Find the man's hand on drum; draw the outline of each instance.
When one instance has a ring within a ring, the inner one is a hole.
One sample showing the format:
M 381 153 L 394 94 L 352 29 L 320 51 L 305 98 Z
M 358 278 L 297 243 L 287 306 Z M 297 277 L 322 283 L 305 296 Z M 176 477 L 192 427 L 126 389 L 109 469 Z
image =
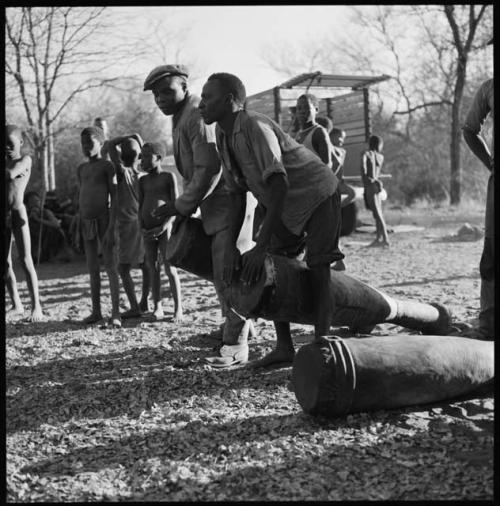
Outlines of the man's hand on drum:
M 245 285 L 252 285 L 257 282 L 260 277 L 264 267 L 265 253 L 265 248 L 261 246 L 257 245 L 242 255 L 242 268 L 241 279 Z
M 151 213 L 151 215 L 155 218 L 167 218 L 175 215 L 179 213 L 175 207 L 175 206 L 174 202 L 168 202 L 160 206 Z

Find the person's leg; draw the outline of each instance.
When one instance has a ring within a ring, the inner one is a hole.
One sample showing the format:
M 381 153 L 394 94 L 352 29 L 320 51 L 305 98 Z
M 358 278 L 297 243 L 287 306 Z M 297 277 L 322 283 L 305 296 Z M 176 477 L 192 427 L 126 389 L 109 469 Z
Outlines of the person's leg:
M 251 363 L 250 366 L 254 368 L 272 366 L 280 364 L 284 366 L 288 365 L 294 361 L 295 352 L 290 330 L 290 324 L 287 322 L 278 322 L 274 322 L 277 338 L 276 348 L 262 358 Z
M 137 300 L 135 292 L 133 280 L 130 273 L 131 269 L 131 265 L 127 263 L 119 263 L 118 267 L 118 271 L 126 294 L 129 301 L 130 306 L 129 310 L 121 314 L 122 318 L 131 318 L 140 316 L 141 312 Z
M 171 291 L 174 301 L 174 315 L 173 320 L 176 324 L 182 322 L 183 318 L 183 313 L 180 281 L 176 267 L 172 266 L 166 259 L 165 251 L 168 240 L 170 236 L 170 231 L 168 228 L 159 238 L 158 243 L 161 256 L 163 261 L 166 274 L 168 278 Z
M 153 303 L 153 319 L 162 319 L 164 315 L 163 311 L 161 295 L 161 267 L 158 255 L 158 242 L 155 238 L 151 240 L 145 240 L 144 242 L 146 263 L 149 270 L 151 282 Z
M 494 253 L 494 237 L 485 237 L 483 251 L 480 263 L 480 274 L 481 278 L 480 299 L 479 328 L 480 332 L 487 338 L 494 339 L 495 295 L 494 285 L 495 283 L 494 276 L 495 272 Z
M 222 313 L 225 318 L 222 339 L 223 345 L 232 346 L 238 346 L 242 345 L 247 346 L 249 331 L 253 336 L 255 333 L 252 321 L 246 319 L 229 306 L 224 295 L 224 290 L 225 286 L 222 279 L 224 264 L 224 249 L 227 241 L 229 240 L 227 228 L 216 233 L 212 236 L 211 247 L 214 283 L 217 296 L 221 305 Z
M 112 326 L 121 327 L 121 320 L 119 306 L 119 279 L 117 265 L 117 258 L 115 245 L 111 247 L 102 245 L 102 255 L 105 268 L 109 281 L 112 310 L 111 318 L 110 322 Z
M 6 229 L 6 242 L 8 246 L 8 249 L 6 261 L 6 285 L 12 304 L 12 308 L 9 310 L 14 313 L 23 313 L 24 309 L 18 292 L 16 279 L 12 264 L 12 240 L 13 242 L 12 230 L 9 226 Z
M 141 299 L 139 303 L 139 307 L 140 311 L 144 313 L 149 311 L 148 298 L 151 284 L 150 279 L 150 271 L 144 259 L 144 261 L 138 265 L 142 272 L 142 292 Z
M 315 310 L 314 322 L 316 339 L 324 335 L 328 335 L 333 315 L 333 298 L 330 286 L 330 264 L 345 257 L 339 249 L 340 228 L 341 224 L 340 213 L 340 194 L 336 192 L 317 207 L 306 224 L 306 237 L 308 254 L 306 260 L 312 276 L 312 294 Z
M 13 222 L 13 231 L 22 268 L 25 274 L 27 282 L 32 306 L 32 310 L 30 318 L 32 322 L 40 321 L 44 318 L 39 297 L 38 279 L 31 254 L 31 241 L 27 218 L 25 219 L 21 218 L 22 222 L 17 225 Z
M 83 323 L 88 324 L 95 323 L 102 320 L 100 297 L 100 268 L 98 254 L 98 248 L 97 239 L 87 240 L 89 239 L 84 239 L 84 249 L 86 258 L 87 268 L 89 273 L 92 308 L 91 314 L 83 320 Z
M 350 186 L 343 181 L 340 181 L 339 186 L 339 190 L 340 188 L 341 195 L 348 195 L 342 200 L 341 201 L 341 207 L 345 207 L 355 200 L 355 190 Z
M 373 208 L 372 210 L 376 224 L 377 228 L 377 239 L 382 242 L 382 245 L 388 246 L 389 244 L 387 228 L 383 217 L 382 210 L 382 205 L 381 200 L 379 194 L 375 194 L 373 198 Z

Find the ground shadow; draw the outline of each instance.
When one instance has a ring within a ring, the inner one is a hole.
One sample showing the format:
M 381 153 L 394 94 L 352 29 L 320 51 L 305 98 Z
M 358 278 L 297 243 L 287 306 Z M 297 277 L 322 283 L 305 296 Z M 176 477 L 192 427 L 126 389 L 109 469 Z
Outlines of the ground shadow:
M 416 285 L 423 284 L 428 284 L 452 281 L 463 279 L 474 279 L 479 278 L 479 273 L 477 274 L 461 275 L 451 276 L 444 278 L 425 278 L 418 280 L 413 280 L 396 283 L 392 283 L 384 284 L 380 285 L 380 288 L 397 287 Z
M 7 431 L 30 430 L 49 420 L 53 423 L 62 423 L 74 418 L 109 418 L 125 415 L 135 418 L 156 403 L 189 397 L 200 391 L 204 396 L 223 395 L 229 389 L 251 388 L 261 390 L 268 390 L 288 381 L 289 372 L 277 371 L 261 374 L 245 367 L 234 370 L 207 370 L 201 360 L 207 355 L 206 350 L 196 351 L 180 351 L 156 347 L 152 348 L 135 348 L 125 352 L 96 355 L 66 360 L 57 360 L 31 366 L 17 366 L 8 369 L 6 376 L 8 389 L 16 393 L 7 393 L 6 399 Z M 80 342 L 80 346 L 93 345 L 93 343 Z M 258 382 L 252 379 L 258 375 Z
M 263 415 L 224 422 L 197 420 L 179 424 L 173 429 L 156 428 L 147 432 L 115 439 L 104 444 L 75 448 L 63 455 L 54 455 L 23 467 L 21 471 L 47 476 L 58 476 L 97 472 L 118 466 L 132 473 L 137 462 L 158 459 L 164 466 L 194 458 L 205 466 L 209 460 L 215 475 L 214 479 L 202 482 L 192 478 L 177 478 L 160 485 L 152 479 L 140 495 L 134 496 L 134 500 L 165 501 L 174 493 L 177 500 L 205 500 L 214 498 L 231 500 L 301 499 L 305 500 L 360 499 L 410 499 L 433 498 L 430 494 L 439 495 L 439 487 L 434 486 L 431 493 L 429 483 L 421 483 L 422 470 L 428 466 L 430 444 L 433 451 L 440 454 L 440 468 L 445 469 L 457 466 L 459 460 L 467 465 L 469 479 L 492 468 L 493 450 L 480 442 L 481 434 L 472 426 L 455 419 L 446 426 L 454 438 L 459 438 L 469 450 L 461 451 L 443 441 L 442 422 L 430 420 L 425 426 L 413 427 L 411 433 L 393 430 L 389 437 L 378 438 L 369 445 L 359 445 L 352 438 L 342 443 L 324 443 L 324 451 L 296 454 L 295 445 L 321 431 L 342 431 L 351 426 L 343 419 L 321 421 L 300 413 L 284 414 Z M 234 459 L 229 448 L 265 448 L 266 443 L 274 447 L 276 465 L 255 464 L 232 466 Z M 449 482 L 444 475 L 442 480 L 450 485 L 446 493 L 460 496 L 462 492 L 461 484 L 453 483 L 453 472 Z M 393 426 L 405 428 L 405 416 L 403 412 L 393 412 L 390 416 Z M 378 420 L 376 415 L 356 421 L 356 429 L 366 429 Z M 315 481 L 307 487 L 312 497 L 305 497 L 300 487 L 290 487 L 294 483 L 300 483 L 305 479 Z M 263 485 L 263 476 L 267 476 L 267 485 Z M 365 487 L 368 477 L 371 483 L 370 487 Z M 220 473 L 226 467 L 232 470 Z
M 34 336 L 52 333 L 70 333 L 80 330 L 86 326 L 78 320 L 48 320 L 37 322 L 30 322 L 26 320 L 27 316 L 21 320 L 9 322 L 6 322 L 5 335 L 7 339 L 22 337 Z

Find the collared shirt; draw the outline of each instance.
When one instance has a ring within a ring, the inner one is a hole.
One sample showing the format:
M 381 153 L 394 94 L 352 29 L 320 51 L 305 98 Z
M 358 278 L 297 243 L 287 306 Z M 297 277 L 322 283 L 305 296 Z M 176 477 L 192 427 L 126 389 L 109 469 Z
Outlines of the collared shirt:
M 227 203 L 228 195 L 223 183 L 221 166 L 215 142 L 215 125 L 205 125 L 198 108 L 199 98 L 188 93 L 186 101 L 181 110 L 174 115 L 172 132 L 174 156 L 177 168 L 183 179 L 183 193 L 175 200 L 175 206 L 179 213 L 185 216 L 189 216 L 195 212 L 198 206 L 200 207 L 203 224 L 206 233 L 211 235 L 227 226 Z
M 276 122 L 264 115 L 253 111 L 240 111 L 236 116 L 232 133 L 228 138 L 218 125 L 216 131 L 217 144 L 222 161 L 224 180 L 229 191 L 235 193 L 251 191 L 259 203 L 265 207 L 269 206 L 266 180 L 275 173 L 283 174 L 287 177 L 289 185 L 284 204 L 282 222 L 292 233 L 301 234 L 308 220 L 318 205 L 335 192 L 338 184 L 337 178 L 318 156 L 286 134 Z M 229 149 L 234 153 L 233 161 Z
M 474 133 L 479 134 L 489 113 L 490 113 L 493 121 L 494 114 L 494 96 L 493 79 L 489 79 L 481 85 L 475 95 L 472 103 L 466 117 L 463 128 L 467 129 Z M 494 155 L 494 136 L 492 131 L 491 152 L 492 158 Z

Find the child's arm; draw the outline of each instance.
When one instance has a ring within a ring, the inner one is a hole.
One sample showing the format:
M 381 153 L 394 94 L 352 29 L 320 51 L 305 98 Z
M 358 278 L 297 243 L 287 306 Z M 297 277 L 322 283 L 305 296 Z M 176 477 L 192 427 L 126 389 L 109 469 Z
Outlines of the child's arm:
M 110 206 L 110 216 L 109 221 L 108 228 L 106 232 L 105 241 L 110 247 L 114 246 L 115 240 L 115 228 L 116 222 L 118 201 L 117 196 L 117 179 L 113 164 L 106 161 L 105 166 L 107 180 L 108 192 L 110 196 L 111 201 Z
M 142 138 L 139 133 L 134 133 L 130 135 L 130 137 L 136 140 L 139 144 L 142 149 L 142 145 L 143 147 L 144 142 Z
M 112 163 L 118 175 L 122 176 L 123 172 L 123 168 L 120 156 L 116 147 L 128 137 L 120 136 L 112 139 L 107 142 L 107 149 Z
M 165 172 L 166 179 L 166 186 L 165 188 L 168 195 L 168 202 L 173 204 L 176 200 L 179 194 L 178 189 L 176 177 L 170 172 Z M 164 223 L 163 227 L 164 231 L 168 225 L 175 219 L 175 215 L 167 217 Z
M 323 162 L 330 168 L 332 168 L 332 163 L 331 144 L 326 131 L 324 128 L 316 128 L 313 134 L 312 143 L 314 148 Z
M 138 198 L 139 208 L 138 215 L 139 223 L 142 230 L 144 227 L 142 216 L 142 208 L 144 200 L 144 198 L 143 181 L 144 177 L 140 177 L 138 181 Z
M 27 176 L 29 177 L 31 169 L 32 161 L 30 155 L 24 155 L 21 159 L 16 162 L 12 167 L 6 170 L 6 178 L 12 180 L 13 180 L 19 177 L 23 177 Z

